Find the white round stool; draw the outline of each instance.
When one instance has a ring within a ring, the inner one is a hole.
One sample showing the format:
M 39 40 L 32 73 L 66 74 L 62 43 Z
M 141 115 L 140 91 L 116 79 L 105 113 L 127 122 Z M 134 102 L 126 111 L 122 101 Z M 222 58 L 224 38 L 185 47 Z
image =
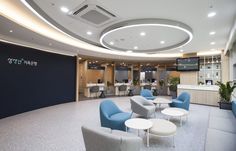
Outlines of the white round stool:
M 176 133 L 177 129 L 176 125 L 173 123 L 167 120 L 161 119 L 150 119 L 151 122 L 152 120 L 153 126 L 150 128 L 149 133 L 152 135 L 160 137 L 173 137 L 173 147 L 175 147 L 174 137 Z

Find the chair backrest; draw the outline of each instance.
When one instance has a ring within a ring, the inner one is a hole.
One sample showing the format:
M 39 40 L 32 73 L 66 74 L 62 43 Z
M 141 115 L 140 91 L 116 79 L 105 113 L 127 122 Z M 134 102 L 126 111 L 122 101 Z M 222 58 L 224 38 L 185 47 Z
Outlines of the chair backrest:
M 144 84 L 143 89 L 146 89 L 151 90 L 151 85 L 145 85 Z
M 99 92 L 99 86 L 94 86 L 90 87 L 90 92 L 93 93 Z
M 104 117 L 108 118 L 109 116 L 114 114 L 117 113 L 121 112 L 121 110 L 117 107 L 113 101 L 109 100 L 103 100 L 105 101 L 101 102 L 100 107 L 100 117 Z
M 184 102 L 187 101 L 187 102 L 190 101 L 190 94 L 187 92 L 183 92 L 176 98 L 179 100 Z
M 127 85 L 120 85 L 118 88 L 119 91 L 126 91 L 127 89 Z
M 133 103 L 134 102 L 141 105 L 145 104 L 148 100 L 145 98 L 141 96 L 134 96 L 130 98 L 131 103 L 131 107 Z
M 126 132 L 118 131 L 117 130 L 113 132 L 111 129 L 99 127 L 90 127 L 82 126 L 81 128 L 85 145 L 86 151 L 139 151 L 141 146 L 142 141 L 139 137 L 133 136 L 132 137 L 128 136 Z
M 152 97 L 153 95 L 152 96 L 152 91 L 147 89 L 143 89 L 142 91 L 141 89 L 141 96 L 146 97 Z

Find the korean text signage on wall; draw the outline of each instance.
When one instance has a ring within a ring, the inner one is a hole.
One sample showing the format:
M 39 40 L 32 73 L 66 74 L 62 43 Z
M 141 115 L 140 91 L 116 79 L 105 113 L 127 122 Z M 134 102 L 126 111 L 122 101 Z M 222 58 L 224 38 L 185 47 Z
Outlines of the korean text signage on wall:
M 36 67 L 38 64 L 38 62 L 33 60 L 28 60 L 23 58 L 17 59 L 19 58 L 13 58 L 9 57 L 8 59 L 7 57 L 7 62 L 11 65 L 27 66 L 29 66 Z

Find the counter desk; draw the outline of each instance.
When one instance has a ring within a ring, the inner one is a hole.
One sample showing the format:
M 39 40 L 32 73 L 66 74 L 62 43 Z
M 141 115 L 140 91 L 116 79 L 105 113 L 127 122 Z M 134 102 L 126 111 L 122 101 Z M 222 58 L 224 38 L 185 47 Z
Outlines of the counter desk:
M 129 88 L 130 90 L 131 84 L 129 83 L 116 83 L 114 84 L 115 90 L 115 95 L 127 95 L 128 93 Z M 126 91 L 119 92 L 119 86 L 121 86 L 122 85 L 127 85 Z
M 94 86 L 99 86 L 99 91 L 101 91 L 105 89 L 105 84 L 103 83 L 88 83 L 85 88 L 84 95 L 87 97 L 97 97 L 95 96 L 100 95 L 100 92 L 97 93 L 99 94 L 94 93 L 90 94 L 90 88 Z
M 202 104 L 207 105 L 218 106 L 218 103 L 220 99 L 219 92 L 219 87 L 216 85 L 183 85 L 179 84 L 177 87 L 177 93 L 178 95 L 183 92 L 187 92 L 189 93 L 191 98 L 190 97 L 190 102 L 193 103 Z

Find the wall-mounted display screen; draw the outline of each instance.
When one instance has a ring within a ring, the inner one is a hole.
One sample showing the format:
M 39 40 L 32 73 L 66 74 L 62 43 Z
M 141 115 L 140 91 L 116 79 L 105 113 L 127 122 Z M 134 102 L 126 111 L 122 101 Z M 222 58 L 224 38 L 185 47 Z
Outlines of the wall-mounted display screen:
M 176 70 L 179 71 L 199 71 L 199 62 L 200 58 L 198 57 L 191 57 L 189 58 L 177 58 L 176 61 Z

